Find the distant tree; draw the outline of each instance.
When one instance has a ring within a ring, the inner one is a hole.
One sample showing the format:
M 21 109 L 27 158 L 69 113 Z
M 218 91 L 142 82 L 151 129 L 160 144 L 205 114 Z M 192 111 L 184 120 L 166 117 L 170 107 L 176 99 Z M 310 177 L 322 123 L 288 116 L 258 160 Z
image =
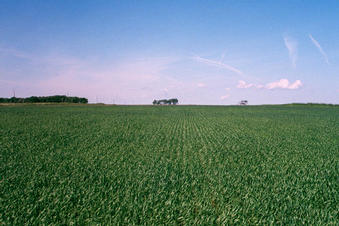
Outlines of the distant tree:
M 41 102 L 58 103 L 64 102 L 71 103 L 88 103 L 88 99 L 86 98 L 74 97 L 70 97 L 63 95 L 57 95 L 53 96 L 40 96 L 42 97 L 33 96 L 26 98 L 19 98 L 15 97 L 7 98 L 0 98 L 0 102 L 3 103 L 41 103 Z
M 171 99 L 172 104 L 174 105 L 178 104 L 178 99 L 176 98 L 172 98 L 174 99 Z
M 87 104 L 88 103 L 88 99 L 86 98 L 80 98 L 79 102 L 80 100 L 80 103 Z
M 14 97 L 11 97 L 9 102 L 12 103 L 18 103 L 19 102 L 19 98 L 17 98 L 13 96 Z
M 248 103 L 248 101 L 246 100 L 242 100 L 238 103 L 241 105 L 247 105 Z
M 173 98 L 171 99 L 167 99 L 155 100 L 152 102 L 154 106 L 156 104 L 159 105 L 173 105 L 171 104 L 176 105 L 178 103 L 178 99 L 177 98 Z

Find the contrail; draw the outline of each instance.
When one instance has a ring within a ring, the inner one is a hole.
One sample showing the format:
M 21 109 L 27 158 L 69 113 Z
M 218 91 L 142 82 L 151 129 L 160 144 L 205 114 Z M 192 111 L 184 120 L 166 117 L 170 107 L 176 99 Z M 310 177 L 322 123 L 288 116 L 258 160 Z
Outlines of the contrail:
M 310 33 L 309 36 L 309 37 L 314 45 L 318 48 L 319 52 L 321 53 L 325 60 L 328 65 L 330 64 L 326 53 L 325 53 L 323 49 L 317 40 L 316 41 Z
M 199 62 L 201 62 L 209 65 L 218 67 L 226 69 L 236 73 L 240 75 L 244 74 L 240 70 L 236 68 L 221 62 L 208 59 L 197 56 L 192 59 L 194 59 Z
M 284 41 L 286 48 L 287 48 L 289 53 L 289 57 L 291 61 L 294 68 L 296 67 L 296 63 L 298 56 L 298 50 L 297 52 L 298 43 L 292 39 L 286 36 L 284 37 Z

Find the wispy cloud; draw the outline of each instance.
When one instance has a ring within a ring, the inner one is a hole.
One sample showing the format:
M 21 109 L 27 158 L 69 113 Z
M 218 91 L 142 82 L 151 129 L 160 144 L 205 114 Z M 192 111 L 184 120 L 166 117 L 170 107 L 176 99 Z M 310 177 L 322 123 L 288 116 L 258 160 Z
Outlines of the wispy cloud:
M 317 40 L 316 41 L 310 33 L 309 36 L 309 37 L 314 45 L 318 48 L 319 52 L 321 53 L 325 60 L 328 65 L 330 64 L 328 59 L 327 55 Z
M 4 48 L 0 47 L 0 54 L 10 55 L 15 57 L 28 59 L 32 59 L 32 55 L 31 57 L 30 55 L 20 51 L 14 49 Z
M 204 83 L 199 83 L 198 82 L 197 87 L 200 88 L 206 87 L 206 84 Z
M 226 95 L 220 97 L 221 100 L 224 100 L 230 97 L 230 94 L 226 94 Z
M 234 72 L 242 76 L 243 72 L 236 68 L 230 65 L 223 63 L 222 62 L 208 59 L 197 56 L 195 57 L 193 57 L 193 59 L 199 62 L 204 63 L 208 65 L 217 67 L 229 70 L 230 71 Z
M 83 95 L 85 94 L 92 101 L 94 101 L 98 95 L 102 100 L 102 102 L 110 102 L 114 95 L 117 103 L 123 103 L 128 100 L 129 103 L 147 103 L 147 101 L 153 98 L 157 98 L 166 97 L 171 94 L 177 92 L 177 89 L 182 89 L 182 84 L 176 79 L 161 74 L 174 59 L 158 58 L 144 58 L 121 63 L 115 67 L 102 68 L 101 66 L 96 66 L 92 64 L 86 65 L 77 70 L 66 70 L 61 74 L 48 80 L 41 81 L 41 87 L 47 87 L 53 90 L 74 90 Z
M 28 62 L 35 64 L 44 65 L 66 66 L 74 66 L 78 65 L 82 63 L 82 61 L 74 57 L 66 56 L 58 55 L 60 54 L 54 55 L 48 55 L 40 56 L 33 54 L 10 48 L 6 48 L 0 47 L 0 57 L 1 55 L 5 57 L 10 56 L 23 59 L 28 60 Z
M 284 41 L 286 48 L 287 48 L 289 53 L 289 57 L 291 61 L 293 67 L 296 68 L 296 62 L 298 58 L 298 42 L 291 38 L 291 37 L 286 36 L 284 37 Z
M 229 90 L 230 92 L 230 88 L 225 88 L 225 89 L 227 93 L 227 94 L 224 95 L 219 98 L 222 100 L 224 100 L 230 97 Z
M 24 58 L 28 60 L 23 69 L 29 69 L 34 65 L 38 69 L 32 72 L 39 74 L 44 74 L 44 76 L 23 76 L 21 71 L 10 70 L 5 67 L 1 67 L 4 63 L 0 61 L 0 96 L 7 96 L 11 94 L 14 87 L 18 96 L 45 95 L 64 94 L 88 97 L 90 102 L 98 101 L 108 103 L 112 103 L 114 98 L 115 103 L 146 103 L 153 98 L 162 98 L 166 93 L 180 97 L 178 94 L 184 90 L 183 86 L 189 86 L 177 79 L 163 73 L 172 63 L 177 61 L 177 58 L 169 57 L 150 57 L 142 59 L 130 59 L 113 66 L 100 64 L 97 60 L 83 59 L 70 57 L 57 54 L 45 56 L 30 54 L 24 52 L 11 49 L 5 49 L 0 47 L 0 56 L 4 59 L 15 57 L 20 58 Z
M 272 82 L 265 85 L 259 84 L 246 83 L 246 82 L 242 80 L 238 81 L 237 89 L 238 88 L 246 89 L 249 88 L 254 88 L 261 89 L 263 88 L 271 90 L 272 89 L 279 89 L 277 88 L 284 89 L 288 89 L 292 90 L 300 88 L 303 85 L 301 81 L 299 80 L 294 81 L 296 82 L 291 83 L 286 79 L 281 79 L 278 81 Z
M 258 88 L 263 88 L 263 85 L 259 85 L 250 83 L 246 83 L 245 81 L 242 80 L 238 81 L 237 89 L 238 88 L 249 88 L 253 87 Z

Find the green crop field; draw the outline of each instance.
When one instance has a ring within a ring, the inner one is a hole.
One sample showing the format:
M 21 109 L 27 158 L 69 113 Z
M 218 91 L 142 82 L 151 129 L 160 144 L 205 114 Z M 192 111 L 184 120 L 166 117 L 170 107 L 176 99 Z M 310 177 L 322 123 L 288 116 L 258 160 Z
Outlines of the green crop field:
M 10 225 L 63 224 L 121 224 L 126 225 L 155 224 L 185 225 L 200 224 L 288 224 L 339 225 L 339 106 L 312 105 L 248 106 L 146 106 L 44 105 L 0 106 L 0 224 Z

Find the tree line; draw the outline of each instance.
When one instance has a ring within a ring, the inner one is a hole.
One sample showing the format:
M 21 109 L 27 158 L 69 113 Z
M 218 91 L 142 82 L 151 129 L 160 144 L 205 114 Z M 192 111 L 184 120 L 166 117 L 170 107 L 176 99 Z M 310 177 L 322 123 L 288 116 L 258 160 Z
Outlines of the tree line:
M 173 98 L 171 99 L 167 99 L 155 100 L 153 101 L 153 105 L 173 105 L 171 104 L 175 105 L 178 104 L 178 100 L 177 98 Z
M 33 96 L 25 98 L 19 98 L 15 97 L 7 98 L 0 98 L 0 103 L 88 103 L 88 99 L 87 98 L 67 96 L 65 95 L 55 95 L 53 96 Z

